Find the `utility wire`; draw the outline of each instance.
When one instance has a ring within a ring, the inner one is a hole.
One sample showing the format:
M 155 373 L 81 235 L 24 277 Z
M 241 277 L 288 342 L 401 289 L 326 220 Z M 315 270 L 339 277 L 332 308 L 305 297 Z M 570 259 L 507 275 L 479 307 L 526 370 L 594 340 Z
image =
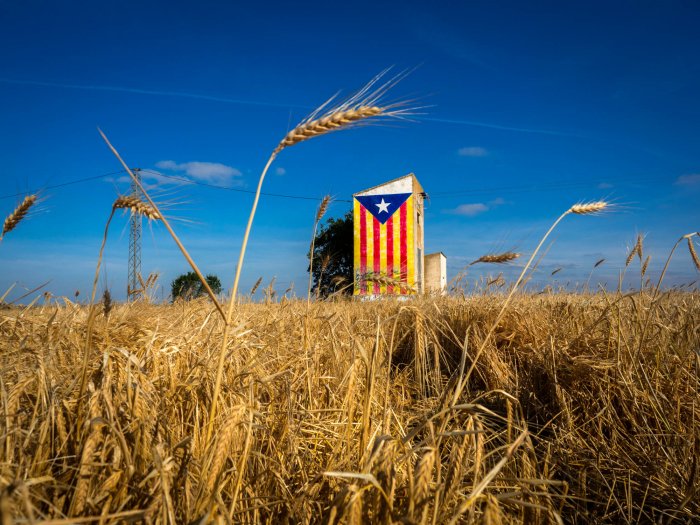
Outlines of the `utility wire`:
M 123 172 L 125 170 L 120 170 L 118 171 L 112 172 L 85 178 L 75 180 L 53 185 L 43 187 L 39 189 L 0 196 L 0 199 L 3 199 L 21 196 L 29 194 L 33 194 L 45 190 L 58 188 L 81 183 L 99 179 L 109 176 L 118 174 Z
M 436 192 L 430 192 L 429 196 L 461 195 L 470 194 L 497 193 L 521 193 L 538 190 L 560 189 L 598 184 L 622 183 L 627 182 L 656 182 L 667 181 L 667 179 L 662 177 L 645 178 L 631 177 L 625 178 L 612 178 L 597 180 L 583 180 L 564 182 L 557 182 L 545 181 L 519 186 L 508 186 L 474 189 Z M 613 189 L 607 186 L 599 189 Z
M 604 183 L 639 182 L 653 182 L 667 180 L 664 178 L 612 178 L 596 181 L 588 180 L 584 181 L 556 182 L 542 182 L 519 186 L 508 186 L 435 192 L 428 193 L 429 197 L 438 197 L 454 195 L 473 195 L 493 193 L 500 193 L 504 194 L 555 189 L 560 189 Z M 255 191 L 230 186 L 218 185 L 172 175 L 167 175 L 154 170 L 133 168 L 140 171 L 154 174 L 160 177 L 189 184 L 241 193 L 254 194 Z M 126 170 L 120 170 L 112 172 L 83 178 L 43 187 L 39 189 L 0 196 L 0 200 L 67 186 L 91 181 L 122 173 Z M 320 197 L 261 192 L 261 195 L 272 197 L 302 200 L 319 201 Z M 346 199 L 334 199 L 334 202 L 341 202 L 350 203 L 353 201 Z

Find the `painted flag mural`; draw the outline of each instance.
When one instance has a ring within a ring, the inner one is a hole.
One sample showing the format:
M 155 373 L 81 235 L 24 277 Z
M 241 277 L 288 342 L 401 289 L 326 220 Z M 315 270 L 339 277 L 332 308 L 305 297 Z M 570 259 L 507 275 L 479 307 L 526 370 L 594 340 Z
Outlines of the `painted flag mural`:
M 354 270 L 355 274 L 354 295 L 396 294 L 403 295 L 415 293 L 414 216 L 414 197 L 412 193 L 393 193 L 395 194 L 360 195 L 354 196 Z M 407 284 L 402 287 L 398 282 Z

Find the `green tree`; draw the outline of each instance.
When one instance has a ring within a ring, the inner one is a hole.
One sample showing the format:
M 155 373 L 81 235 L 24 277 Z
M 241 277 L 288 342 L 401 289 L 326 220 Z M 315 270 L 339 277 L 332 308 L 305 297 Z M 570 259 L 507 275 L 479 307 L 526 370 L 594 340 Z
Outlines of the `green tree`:
M 194 272 L 189 272 L 180 275 L 171 282 L 171 293 L 173 301 L 178 298 L 189 299 L 193 299 L 205 295 L 206 291 Z M 215 294 L 220 294 L 222 287 L 220 280 L 216 275 L 208 274 L 205 279 Z
M 348 211 L 342 218 L 330 218 L 320 227 L 315 239 L 313 273 L 313 293 L 317 290 L 321 297 L 325 297 L 332 293 L 337 292 L 348 295 L 352 293 L 353 275 L 353 220 L 352 211 Z M 309 254 L 307 249 L 307 259 Z

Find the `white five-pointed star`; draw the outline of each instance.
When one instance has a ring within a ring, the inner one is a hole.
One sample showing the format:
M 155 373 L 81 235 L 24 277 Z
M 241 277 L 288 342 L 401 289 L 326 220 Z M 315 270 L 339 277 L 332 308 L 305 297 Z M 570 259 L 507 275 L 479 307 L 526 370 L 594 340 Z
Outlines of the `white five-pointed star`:
M 383 197 L 381 203 L 375 205 L 379 208 L 378 213 L 385 212 L 389 213 L 388 212 L 388 206 L 391 204 L 384 201 Z

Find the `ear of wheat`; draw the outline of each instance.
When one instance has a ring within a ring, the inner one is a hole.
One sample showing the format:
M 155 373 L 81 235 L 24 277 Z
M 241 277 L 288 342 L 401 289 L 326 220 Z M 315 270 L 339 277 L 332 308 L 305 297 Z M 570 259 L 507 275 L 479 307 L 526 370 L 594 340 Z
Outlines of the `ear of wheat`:
M 30 195 L 25 197 L 21 203 L 15 209 L 5 220 L 3 225 L 2 234 L 0 234 L 0 240 L 8 233 L 14 229 L 26 216 L 29 210 L 37 201 L 37 195 Z
M 520 253 L 512 252 L 505 252 L 498 254 L 486 254 L 471 262 L 469 266 L 479 263 L 503 264 L 514 260 L 520 257 L 522 255 Z
M 316 219 L 315 219 L 317 223 L 322 219 L 326 212 L 330 203 L 331 199 L 331 195 L 325 195 L 322 200 L 317 211 Z
M 586 203 L 582 203 L 576 204 L 569 209 L 569 212 L 574 214 L 583 215 L 599 213 L 606 209 L 610 207 L 609 203 L 602 201 L 593 201 Z
M 697 270 L 700 271 L 700 259 L 696 251 L 691 237 L 687 237 L 687 239 L 688 247 L 691 258 L 692 259 Z
M 411 114 L 409 109 L 402 103 L 385 104 L 382 100 L 387 91 L 402 79 L 406 74 L 400 74 L 383 83 L 380 82 L 388 70 L 381 73 L 374 78 L 363 88 L 344 102 L 327 109 L 334 97 L 321 106 L 287 134 L 273 152 L 273 156 L 284 149 L 314 137 L 352 127 L 369 120 L 381 117 L 386 118 L 400 118 Z
M 257 290 L 262 282 L 262 276 L 257 279 L 250 291 L 250 296 L 254 295 Z
M 594 265 L 594 268 L 596 268 L 601 265 L 601 264 L 605 262 L 605 258 L 601 258 L 603 259 L 599 259 Z
M 154 209 L 150 204 L 133 195 L 128 195 L 126 196 L 121 196 L 116 199 L 113 205 L 113 209 L 129 209 L 132 213 L 136 213 L 149 219 L 150 220 L 158 220 L 162 218 L 158 210 Z
M 636 243 L 635 248 L 636 253 L 640 261 L 640 263 L 643 257 L 643 236 L 640 234 L 638 234 Z
M 413 293 L 416 293 L 416 289 L 405 282 L 387 275 L 376 273 L 367 273 L 361 276 L 361 280 L 380 284 L 381 285 L 399 287 Z
M 628 254 L 625 261 L 625 267 L 628 267 L 631 262 L 633 259 L 636 253 L 636 246 L 632 248 Z

